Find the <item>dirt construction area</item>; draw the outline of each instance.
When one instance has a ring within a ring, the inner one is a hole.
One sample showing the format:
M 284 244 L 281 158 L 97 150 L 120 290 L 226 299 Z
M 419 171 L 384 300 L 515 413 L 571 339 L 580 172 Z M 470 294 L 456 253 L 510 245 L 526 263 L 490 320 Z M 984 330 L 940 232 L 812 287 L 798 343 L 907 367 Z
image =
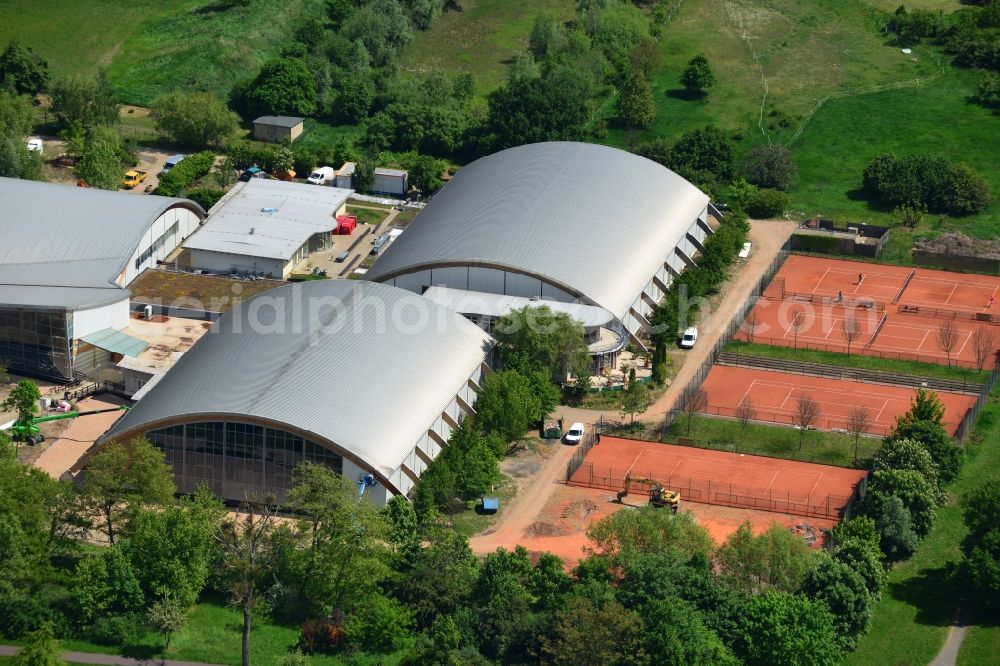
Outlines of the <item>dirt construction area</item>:
M 864 471 L 802 462 L 604 436 L 587 454 L 582 463 L 569 480 L 568 484 L 617 491 L 623 488 L 626 476 L 633 477 L 632 492 L 641 497 L 655 480 L 670 490 L 680 492 L 683 499 L 693 502 L 781 512 L 814 517 L 837 519 L 850 500 L 857 486 L 866 475 Z
M 634 510 L 646 503 L 646 485 L 634 482 L 632 494 L 621 503 L 616 498 L 621 486 L 595 487 L 564 483 L 565 464 L 576 447 L 553 443 L 532 456 L 503 462 L 503 471 L 514 479 L 519 491 L 508 506 L 502 506 L 498 521 L 489 529 L 470 538 L 470 546 L 477 555 L 485 555 L 501 547 L 511 549 L 520 544 L 532 553 L 553 552 L 571 567 L 588 554 L 589 542 L 585 533 L 591 524 L 620 510 Z M 818 547 L 823 542 L 823 532 L 838 523 L 839 503 L 847 500 L 832 498 L 829 516 L 804 516 L 772 510 L 696 502 L 682 490 L 682 511 L 690 512 L 715 540 L 720 544 L 744 522 L 750 522 L 756 532 L 761 532 L 776 522 L 803 536 L 809 543 Z M 777 490 L 794 486 L 804 488 L 805 497 L 835 490 L 849 493 L 863 472 L 815 465 L 804 465 L 805 471 L 795 468 L 800 463 L 789 463 L 789 469 L 777 472 L 758 463 L 754 468 L 756 457 L 720 454 L 730 464 L 743 465 L 746 474 L 752 470 L 761 474 L 757 483 L 770 484 Z M 697 457 L 701 450 L 605 437 L 591 452 L 594 460 L 615 460 L 626 466 L 638 459 L 656 462 L 656 452 L 636 456 L 638 452 L 654 446 L 662 450 L 679 450 Z M 732 470 L 711 457 L 707 465 L 726 478 L 734 475 Z M 780 467 L 786 461 L 763 459 Z
M 856 406 L 869 409 L 871 419 L 866 430 L 869 434 L 888 435 L 897 418 L 909 410 L 913 394 L 910 388 L 880 385 L 846 380 L 823 378 L 763 370 L 717 365 L 712 368 L 702 386 L 707 394 L 707 405 L 702 411 L 708 414 L 732 418 L 737 416 L 741 405 L 750 405 L 754 411 L 754 420 L 792 425 L 796 421 L 800 397 L 807 396 L 819 405 L 819 413 L 811 427 L 823 430 L 849 430 L 850 413 Z M 965 414 L 977 402 L 974 396 L 937 391 L 938 395 L 945 407 L 944 425 L 952 435 L 956 432 Z

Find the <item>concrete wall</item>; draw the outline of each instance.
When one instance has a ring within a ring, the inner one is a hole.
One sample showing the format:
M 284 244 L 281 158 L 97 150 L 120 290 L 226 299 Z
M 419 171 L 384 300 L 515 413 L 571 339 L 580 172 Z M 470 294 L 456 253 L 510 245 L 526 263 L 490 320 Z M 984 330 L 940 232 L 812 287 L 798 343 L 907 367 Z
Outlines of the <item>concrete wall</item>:
M 271 274 L 275 279 L 281 279 L 287 276 L 288 263 L 278 259 L 231 254 L 198 249 L 189 249 L 191 264 L 193 268 L 218 272 L 228 272 L 232 271 L 261 273 L 265 275 Z
M 122 300 L 109 305 L 83 310 L 73 311 L 73 338 L 78 339 L 108 328 L 119 330 L 126 328 L 130 321 L 130 301 L 128 295 L 124 294 Z
M 175 207 L 168 210 L 154 221 L 146 231 L 125 267 L 124 276 L 121 286 L 127 286 L 147 268 L 155 267 L 158 261 L 164 259 L 198 228 L 202 218 L 187 208 Z

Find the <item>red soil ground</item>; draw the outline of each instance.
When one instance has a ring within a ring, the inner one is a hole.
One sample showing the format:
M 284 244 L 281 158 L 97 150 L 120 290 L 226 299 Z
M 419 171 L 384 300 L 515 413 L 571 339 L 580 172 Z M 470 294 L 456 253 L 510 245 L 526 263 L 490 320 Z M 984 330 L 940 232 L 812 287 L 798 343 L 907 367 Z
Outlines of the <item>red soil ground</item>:
M 976 357 L 971 340 L 975 331 L 982 329 L 994 336 L 994 348 L 1000 345 L 1000 326 L 970 320 L 976 316 L 1000 322 L 1000 306 L 992 301 L 1000 290 L 1000 277 L 974 275 L 793 255 L 785 263 L 737 337 L 762 343 L 843 352 L 849 349 L 844 323 L 849 318 L 856 320 L 860 329 L 849 347 L 853 353 L 948 364 L 950 355 L 939 345 L 938 332 L 944 321 L 954 321 L 957 329 L 957 340 L 950 354 L 951 362 L 967 367 L 976 367 Z M 877 308 L 857 307 L 858 303 L 877 304 Z M 930 315 L 929 309 L 939 309 L 938 316 Z M 956 313 L 957 319 L 945 319 L 951 313 Z
M 713 367 L 702 386 L 708 395 L 708 405 L 704 411 L 709 414 L 734 417 L 739 406 L 748 401 L 754 406 L 756 420 L 788 424 L 793 424 L 799 397 L 806 394 L 819 404 L 821 413 L 813 427 L 823 430 L 847 429 L 850 411 L 856 407 L 866 407 L 872 416 L 868 433 L 882 435 L 888 434 L 897 418 L 910 408 L 913 391 L 907 388 L 752 369 L 717 365 Z M 938 391 L 938 395 L 945 407 L 945 426 L 953 435 L 967 411 L 976 402 L 974 396 Z

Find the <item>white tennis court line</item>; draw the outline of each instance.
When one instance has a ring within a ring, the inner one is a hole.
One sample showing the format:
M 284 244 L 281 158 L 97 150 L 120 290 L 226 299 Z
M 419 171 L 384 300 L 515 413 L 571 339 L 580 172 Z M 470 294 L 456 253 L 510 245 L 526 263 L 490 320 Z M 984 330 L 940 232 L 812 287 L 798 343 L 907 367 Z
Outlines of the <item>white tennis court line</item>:
M 810 490 L 809 495 L 810 496 L 813 494 L 820 483 L 825 473 L 821 471 L 812 489 Z
M 784 406 L 790 398 L 796 387 L 793 387 L 789 389 L 788 393 L 785 398 L 777 409 L 784 409 Z
M 757 381 L 756 377 L 751 382 L 747 389 L 737 404 L 738 407 L 743 404 L 750 392 L 753 388 Z
M 848 391 L 832 388 L 826 388 L 822 386 L 805 387 L 793 382 L 782 382 L 775 380 L 758 379 L 760 380 L 754 380 L 757 386 L 783 389 L 788 388 L 793 391 L 797 389 L 807 390 L 808 389 L 821 389 L 828 393 L 832 393 L 844 395 L 852 395 L 875 398 L 886 400 L 904 400 L 903 397 L 891 394 L 885 394 L 877 392 L 861 390 L 853 391 Z M 834 382 L 838 380 L 828 380 Z
M 826 278 L 830 271 L 832 267 L 828 267 L 821 278 L 817 282 L 813 288 L 811 293 L 815 294 L 816 291 Z
M 777 478 L 780 473 L 780 470 L 776 470 L 778 471 L 775 471 L 770 481 L 764 490 L 770 491 L 772 485 Z

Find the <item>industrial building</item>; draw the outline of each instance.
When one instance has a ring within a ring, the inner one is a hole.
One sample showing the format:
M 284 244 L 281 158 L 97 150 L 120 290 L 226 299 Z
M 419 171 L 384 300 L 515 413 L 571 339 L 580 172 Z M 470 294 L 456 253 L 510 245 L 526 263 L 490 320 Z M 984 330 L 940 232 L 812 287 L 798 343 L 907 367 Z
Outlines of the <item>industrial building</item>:
M 9 371 L 66 383 L 123 356 L 134 356 L 146 348 L 146 343 L 121 332 L 130 322 L 129 285 L 138 275 L 172 253 L 199 226 L 205 212 L 193 201 L 155 196 L 144 196 L 0 177 L 0 238 L 0 361 Z
M 310 185 L 266 179 L 253 178 L 246 182 L 240 182 L 216 204 L 201 230 L 184 244 L 190 268 L 222 273 L 239 272 L 280 279 L 287 278 L 297 264 L 314 252 L 329 249 L 338 227 L 337 217 L 345 213 L 349 190 L 333 187 L 315 187 Z
M 281 502 L 291 485 L 292 470 L 303 459 L 323 464 L 352 480 L 372 473 L 379 483 L 368 495 L 379 504 L 393 495 L 407 493 L 472 408 L 491 355 L 491 340 L 485 332 L 454 312 L 404 290 L 364 281 L 330 280 L 294 284 L 258 295 L 225 314 L 76 465 L 76 472 L 106 443 L 144 437 L 164 451 L 180 493 L 192 493 L 203 483 L 225 500 L 240 501 L 251 491 L 272 494 Z
M 655 162 L 615 148 L 575 142 L 550 142 L 515 147 L 480 159 L 464 167 L 435 196 L 395 242 L 379 258 L 364 278 L 432 297 L 488 328 L 493 320 L 520 304 L 548 305 L 557 311 L 571 304 L 583 311 L 574 315 L 584 321 L 595 371 L 616 363 L 617 356 L 630 340 L 641 346 L 651 313 L 677 275 L 694 263 L 694 257 L 711 231 L 709 198 L 691 183 Z
M 253 120 L 253 134 L 255 139 L 272 143 L 293 142 L 304 132 L 304 118 L 287 116 L 263 116 Z

